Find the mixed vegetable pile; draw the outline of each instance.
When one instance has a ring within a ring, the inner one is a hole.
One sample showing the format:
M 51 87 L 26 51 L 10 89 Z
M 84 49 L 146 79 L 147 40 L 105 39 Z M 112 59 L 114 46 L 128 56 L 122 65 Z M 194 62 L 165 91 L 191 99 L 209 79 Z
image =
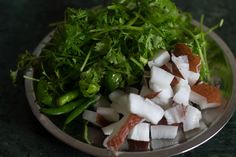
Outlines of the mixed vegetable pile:
M 121 112 L 117 112 L 116 107 L 112 108 L 107 108 L 97 105 L 102 98 L 109 102 L 108 95 L 118 89 L 125 90 L 128 86 L 139 90 L 145 82 L 145 76 L 151 77 L 149 67 L 153 68 L 157 65 L 159 72 L 158 61 L 162 58 L 156 59 L 163 54 L 162 59 L 169 55 L 175 49 L 177 43 L 183 43 L 183 47 L 193 52 L 193 56 L 198 56 L 198 67 L 191 75 L 197 73 L 194 78 L 187 79 L 179 68 L 184 68 L 183 64 L 178 64 L 179 60 L 186 60 L 186 58 L 178 59 L 178 55 L 174 58 L 168 60 L 171 64 L 175 63 L 178 72 L 173 74 L 173 76 L 187 80 L 187 84 L 183 81 L 176 79 L 176 85 L 178 81 L 187 86 L 190 80 L 191 86 L 201 81 L 208 82 L 210 78 L 210 74 L 207 57 L 208 43 L 206 34 L 223 25 L 223 20 L 207 32 L 203 32 L 203 23 L 204 17 L 202 17 L 200 27 L 194 27 L 191 23 L 192 19 L 190 15 L 177 9 L 174 3 L 169 0 L 117 0 L 105 7 L 96 7 L 89 10 L 68 8 L 65 12 L 65 18 L 63 22 L 58 23 L 51 40 L 42 51 L 40 56 L 35 56 L 28 52 L 21 55 L 18 63 L 17 70 L 10 72 L 14 82 L 16 79 L 17 73 L 30 67 L 34 67 L 34 77 L 23 76 L 27 79 L 31 79 L 35 81 L 35 89 L 37 100 L 41 107 L 40 111 L 47 115 L 62 115 L 64 120 L 62 129 L 66 129 L 72 122 L 84 119 L 86 126 L 87 120 L 101 127 L 102 125 L 95 120 L 97 116 L 102 122 L 106 122 L 106 126 L 112 122 L 120 120 Z M 134 118 L 135 125 L 144 119 L 135 114 L 130 116 L 125 120 Z M 159 90 L 155 90 L 158 86 L 149 87 L 157 93 L 151 93 L 153 97 L 158 96 Z M 187 106 L 188 100 L 181 102 L 178 104 Z M 84 139 L 89 143 L 86 131 Z M 164 70 L 170 72 L 165 64 Z M 141 128 L 146 127 L 147 124 L 142 124 Z M 187 61 L 191 63 L 191 56 Z M 107 113 L 112 114 L 106 118 Z M 166 49 L 166 54 L 161 51 Z M 126 125 L 135 126 L 132 123 Z M 153 101 L 147 102 L 152 105 Z M 98 111 L 94 113 L 94 108 Z M 159 76 L 158 71 L 155 75 Z M 189 64 L 191 70 L 192 64 Z M 87 126 L 84 128 L 87 132 Z M 176 126 L 172 129 L 176 130 Z M 115 146 L 115 150 L 119 149 Z M 151 86 L 154 84 L 147 84 Z
M 97 107 L 97 111 L 95 112 L 87 110 L 83 113 L 83 118 L 96 125 L 101 127 L 105 135 L 108 135 L 104 142 L 104 146 L 111 150 L 116 151 L 120 150 L 127 140 L 128 144 L 128 149 L 132 151 L 141 151 L 154 149 L 179 143 L 191 131 L 197 128 L 199 132 L 208 128 L 202 119 L 202 115 L 201 110 L 218 107 L 222 104 L 220 90 L 216 87 L 201 81 L 199 81 L 200 73 L 199 75 L 201 61 L 199 55 L 194 55 L 189 47 L 181 42 L 175 45 L 174 50 L 170 52 L 166 51 L 159 52 L 158 55 L 148 62 L 150 69 L 150 75 L 146 75 L 144 83 L 140 91 L 137 89 L 133 89 L 128 92 L 117 90 L 114 91 L 108 96 L 112 103 L 109 108 Z M 101 122 L 98 115 L 104 116 L 105 120 L 113 124 Z M 119 113 L 123 115 L 122 119 L 113 119 L 117 115 L 114 113 Z M 167 140 L 166 143 L 159 143 L 164 140 Z

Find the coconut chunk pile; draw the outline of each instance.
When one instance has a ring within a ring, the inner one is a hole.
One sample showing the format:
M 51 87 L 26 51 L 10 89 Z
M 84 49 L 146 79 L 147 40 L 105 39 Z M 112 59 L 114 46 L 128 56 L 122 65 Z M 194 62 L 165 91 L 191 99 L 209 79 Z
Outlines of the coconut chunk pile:
M 200 57 L 192 53 L 192 51 L 187 45 L 180 43 L 181 44 L 176 44 L 174 49 L 171 53 L 167 51 L 162 51 L 147 63 L 150 69 L 150 79 L 146 81 L 148 83 L 139 90 L 133 88 L 127 92 L 121 90 L 117 90 L 111 93 L 109 96 L 111 103 L 109 107 L 97 107 L 96 112 L 87 110 L 83 114 L 84 119 L 101 128 L 105 136 L 107 136 L 103 143 L 106 148 L 113 151 L 119 151 L 124 143 L 128 144 L 128 150 L 133 151 L 144 151 L 156 148 L 157 145 L 167 146 L 169 145 L 178 143 L 179 136 L 181 131 L 188 135 L 191 130 L 198 128 L 202 128 L 202 115 L 201 110 L 221 106 L 221 96 L 220 91 L 218 88 L 206 83 L 200 82 L 200 66 L 201 62 Z

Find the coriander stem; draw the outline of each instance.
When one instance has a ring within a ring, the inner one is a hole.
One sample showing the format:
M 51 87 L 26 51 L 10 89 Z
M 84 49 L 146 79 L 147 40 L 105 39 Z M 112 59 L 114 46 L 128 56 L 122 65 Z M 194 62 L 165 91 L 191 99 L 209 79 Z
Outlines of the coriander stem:
M 90 140 L 89 142 L 88 133 L 88 128 L 87 124 L 88 126 L 88 121 L 85 121 L 84 128 L 84 140 L 89 144 L 91 144 Z
M 23 78 L 34 81 L 39 82 L 40 80 L 26 75 L 24 75 Z
M 208 30 L 206 33 L 207 34 L 214 31 L 216 29 L 220 27 L 222 27 L 222 26 L 224 22 L 224 21 L 225 20 L 221 19 L 220 23 L 219 23 Z
M 87 55 L 82 66 L 81 65 L 80 71 L 82 72 L 84 69 L 91 54 L 91 48 Z
M 127 75 L 129 74 L 123 71 L 117 70 L 106 65 L 103 66 L 106 67 L 106 68 L 115 72 Z
M 131 57 L 130 60 L 134 63 L 142 70 L 143 70 L 143 68 L 142 64 L 139 63 L 135 58 Z
M 203 28 L 204 19 L 204 15 L 201 16 L 200 24 L 200 28 L 201 32 L 200 35 L 202 41 L 205 41 L 205 36 Z M 208 61 L 207 58 L 206 50 L 206 46 L 205 42 L 202 46 L 202 49 L 203 55 L 205 59 L 205 63 L 206 69 L 208 69 L 207 71 L 209 72 Z M 206 76 L 208 77 L 207 80 L 209 80 L 209 75 Z
M 142 27 L 138 27 L 134 26 L 125 25 L 123 26 L 115 26 L 107 28 L 102 29 L 104 28 L 90 30 L 90 33 L 98 32 L 98 34 L 95 34 L 95 36 L 98 35 L 112 31 L 119 30 L 131 30 L 138 31 L 142 31 L 143 29 Z
M 127 23 L 128 26 L 132 26 L 137 20 L 137 19 L 140 17 L 136 14 L 134 18 Z

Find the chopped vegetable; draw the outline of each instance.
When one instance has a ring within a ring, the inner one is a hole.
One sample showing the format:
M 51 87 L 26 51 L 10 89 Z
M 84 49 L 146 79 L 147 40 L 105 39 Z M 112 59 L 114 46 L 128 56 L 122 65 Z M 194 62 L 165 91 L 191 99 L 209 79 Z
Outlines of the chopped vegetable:
M 174 89 L 175 93 L 173 99 L 174 102 L 178 104 L 182 104 L 186 106 L 189 105 L 189 100 L 191 89 L 189 85 L 188 86 L 188 81 L 186 80 L 180 79 L 178 83 L 175 87 Z
M 89 99 L 84 102 L 73 111 L 67 118 L 65 122 L 65 125 L 69 124 L 70 122 L 76 118 L 86 109 L 91 105 L 95 104 L 97 100 L 98 100 L 100 96 L 96 96 L 94 97 L 93 97 Z
M 136 125 L 130 132 L 128 136 L 128 140 L 129 139 L 137 141 L 144 141 L 149 142 L 150 140 L 149 134 L 150 132 L 149 127 L 150 129 L 150 124 L 146 123 L 140 123 Z
M 194 107 L 190 105 L 188 105 L 185 110 L 185 115 L 183 121 L 183 129 L 185 132 L 191 130 L 195 128 L 199 128 L 200 126 L 200 121 L 202 117 L 201 112 L 201 111 Z
M 164 65 L 168 62 L 169 62 L 170 58 L 169 52 L 167 51 L 160 51 L 162 52 L 158 52 L 156 56 L 154 56 L 154 57 L 150 62 L 149 60 L 148 65 L 151 69 L 152 66 L 155 66 L 160 67 Z
M 127 118 L 123 125 L 122 126 L 116 130 L 114 134 L 108 139 L 107 143 L 108 149 L 115 151 L 119 151 L 118 150 L 124 142 L 127 135 L 129 134 L 130 130 L 132 130 L 135 126 L 136 125 L 141 122 L 142 118 L 134 114 L 130 114 Z
M 166 110 L 165 113 L 165 117 L 167 121 L 168 124 L 173 124 L 180 123 L 182 122 L 185 115 L 185 107 L 182 105 L 177 105 L 173 107 Z
M 164 89 L 169 88 L 171 83 L 174 78 L 174 77 L 175 76 L 170 73 L 160 68 L 154 66 L 154 67 L 151 68 L 151 78 L 149 84 L 151 89 L 155 91 L 155 92 L 159 92 Z
M 185 44 L 181 43 L 177 43 L 175 46 L 175 48 L 173 52 L 174 55 L 177 56 L 177 57 L 186 55 L 188 57 L 189 65 L 189 70 L 193 72 L 199 72 L 200 70 L 201 58 L 198 56 L 193 54 L 191 49 Z
M 117 126 L 119 122 L 115 122 L 117 123 L 113 123 L 109 125 L 102 128 L 102 130 L 105 136 L 106 135 L 111 135 L 115 127 L 117 127 Z
M 155 125 L 157 126 L 153 125 L 155 126 L 151 126 L 151 138 L 154 139 L 174 139 L 176 137 L 178 129 L 178 126 L 162 125 Z
M 221 105 L 221 94 L 219 89 L 213 86 L 203 83 L 202 84 L 198 84 L 191 87 L 192 90 L 190 96 L 190 101 L 199 105 L 201 109 L 203 109 L 217 107 L 220 105 Z
M 45 114 L 50 115 L 58 115 L 65 114 L 71 111 L 77 107 L 78 106 L 84 103 L 86 99 L 80 99 L 82 100 L 78 100 L 65 104 L 64 106 L 49 108 L 41 108 L 40 111 Z
M 58 98 L 57 102 L 59 106 L 62 106 L 67 103 L 73 100 L 78 97 L 80 93 L 79 92 L 78 90 L 75 90 L 68 92 Z
M 103 127 L 109 125 L 110 123 L 101 115 L 96 112 L 91 111 L 87 110 L 86 109 L 83 113 L 82 118 L 83 116 L 83 119 L 88 121 L 89 122 L 90 122 L 95 125 L 99 127 Z
M 148 99 L 144 99 L 144 98 L 138 95 L 134 94 L 131 93 L 129 96 L 129 111 L 134 114 L 136 114 L 141 117 L 143 117 L 148 121 L 152 122 L 153 124 L 157 124 L 161 119 L 163 117 L 164 113 L 163 109 L 159 106 L 155 104 L 155 103 Z
M 118 121 L 120 116 L 119 115 L 114 109 L 105 107 L 98 107 L 96 112 L 102 116 L 108 121 L 110 122 L 114 122 Z

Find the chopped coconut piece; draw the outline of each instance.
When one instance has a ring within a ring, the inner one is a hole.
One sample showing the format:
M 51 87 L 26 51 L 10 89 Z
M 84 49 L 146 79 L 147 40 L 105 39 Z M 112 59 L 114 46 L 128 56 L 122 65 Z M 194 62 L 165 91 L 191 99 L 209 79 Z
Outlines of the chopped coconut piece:
M 106 120 L 104 117 L 95 112 L 87 110 L 86 109 L 83 113 L 82 118 L 83 116 L 83 119 L 88 121 L 94 124 L 95 125 L 100 127 L 109 125 L 109 122 L 107 121 Z
M 149 84 L 151 89 L 155 91 L 155 92 L 159 92 L 164 89 L 168 88 L 170 85 L 170 84 L 174 78 L 174 77 L 175 76 L 170 73 L 160 68 L 156 67 L 152 67 L 151 72 L 151 78 Z M 155 87 L 154 89 L 152 88 Z
M 110 103 L 108 99 L 103 96 L 101 96 L 97 103 L 94 105 L 95 108 L 100 107 L 110 107 Z
M 104 140 L 103 142 L 103 146 L 106 148 L 108 148 L 107 143 L 110 138 L 110 136 L 107 136 Z
M 193 91 L 191 91 L 190 96 L 190 101 L 201 106 L 205 106 L 203 105 L 207 104 L 207 100 L 206 97 L 203 96 Z
M 176 57 L 173 53 L 171 58 L 173 62 L 177 68 L 179 72 L 180 72 L 184 79 L 188 79 L 189 75 L 189 66 L 188 57 L 186 56 L 180 56 Z
M 201 83 L 203 84 L 200 84 L 192 86 L 192 90 L 190 94 L 190 101 L 199 105 L 201 109 L 211 108 L 220 106 L 221 104 L 221 97 L 220 90 L 217 88 L 213 86 L 209 85 L 205 83 Z
M 120 97 L 124 95 L 126 95 L 126 93 L 124 91 L 120 90 L 117 90 L 113 91 L 113 92 L 109 94 L 109 98 L 112 102 L 116 102 L 119 101 Z
M 199 80 L 200 76 L 200 73 L 196 73 L 196 72 L 189 71 L 189 76 L 188 74 L 189 78 L 188 76 L 188 81 L 191 87 L 192 86 L 195 84 L 197 84 L 195 83 Z
M 171 103 L 172 100 L 170 99 L 172 98 L 174 94 L 173 95 L 173 91 L 170 85 L 168 88 L 164 89 L 158 93 L 158 95 L 151 99 L 152 101 L 161 106 L 165 106 Z
M 130 132 L 128 136 L 128 139 L 130 139 L 138 141 L 150 141 L 149 134 L 150 132 L 149 128 L 150 130 L 150 124 L 146 123 L 140 123 L 136 125 Z
M 122 145 L 125 141 L 126 138 L 130 131 L 131 130 L 135 127 L 134 126 L 141 122 L 144 119 L 134 114 L 129 114 L 131 115 L 128 115 L 126 120 L 125 121 L 119 128 L 115 128 L 112 134 L 107 141 L 105 145 L 107 145 L 107 148 L 113 151 L 118 151 Z
M 151 145 L 152 149 L 157 149 L 173 145 L 180 143 L 184 141 L 185 141 L 184 133 L 183 133 L 182 129 L 179 128 L 177 132 L 177 134 L 175 138 L 173 139 L 154 139 L 151 141 Z
M 183 78 L 184 80 L 184 78 L 180 72 L 177 66 L 173 63 L 171 63 L 172 65 L 172 73 L 175 77 L 171 83 L 172 85 L 174 81 L 175 83 L 176 84 L 177 84 L 178 78 Z M 175 86 L 174 84 L 173 87 Z
M 111 135 L 114 129 L 118 124 L 118 122 L 114 122 L 116 123 L 113 123 L 107 126 L 102 128 L 102 130 L 105 136 L 106 135 Z
M 124 115 L 129 113 L 128 106 L 129 103 L 128 94 L 125 93 L 125 92 L 118 90 L 117 90 L 113 92 L 109 95 L 110 100 L 112 101 L 111 108 L 112 108 L 119 113 L 123 114 Z
M 121 104 L 112 103 L 110 106 L 111 106 L 111 109 L 112 107 L 115 111 L 124 115 L 126 115 L 130 113 L 129 110 L 128 101 L 127 103 Z
M 118 128 L 120 128 L 122 124 L 126 121 L 127 117 L 128 116 L 125 116 L 121 118 L 122 119 L 117 122 L 111 124 L 107 126 L 102 128 L 102 130 L 105 136 L 106 135 L 111 135 L 112 134 L 114 129 L 118 130 Z
M 200 111 L 196 108 L 190 105 L 188 105 L 186 109 L 185 115 L 183 121 L 183 128 L 185 132 L 191 130 L 195 128 L 199 128 L 200 127 L 200 123 L 199 122 L 202 118 L 201 111 Z
M 151 126 L 151 138 L 154 139 L 174 139 L 176 137 L 178 129 L 178 126 L 174 126 L 162 125 L 154 125 L 156 126 Z
M 173 54 L 178 57 L 179 56 L 187 55 L 189 63 L 189 70 L 193 72 L 199 73 L 200 69 L 201 59 L 199 56 L 193 54 L 191 49 L 185 44 L 181 43 L 179 43 L 175 45 L 175 50 L 174 48 Z
M 178 105 L 176 106 L 175 106 L 166 110 L 165 113 L 165 117 L 167 121 L 168 124 L 173 124 L 180 123 L 182 122 L 185 115 L 185 107 L 182 105 Z
M 168 51 L 163 51 L 159 52 L 156 56 L 154 56 L 153 60 L 152 60 L 148 62 L 148 66 L 151 68 L 154 66 L 160 67 L 167 63 L 168 61 L 169 63 L 170 57 L 170 53 L 169 55 Z
M 111 122 L 115 122 L 119 120 L 119 115 L 113 108 L 99 107 L 97 109 L 97 113 L 103 116 L 107 121 Z
M 178 104 L 182 104 L 186 106 L 189 105 L 189 100 L 191 89 L 186 80 L 180 79 L 178 83 L 175 87 L 174 92 L 175 90 L 175 94 L 173 98 L 173 101 L 177 103 Z
M 140 117 L 144 117 L 147 120 L 154 124 L 156 124 L 160 121 L 164 114 L 164 112 L 162 108 L 154 103 L 150 100 L 149 99 L 145 99 L 139 95 L 133 94 L 132 93 L 129 95 L 129 99 L 130 105 L 129 103 L 130 108 L 131 109 L 129 109 L 131 113 L 139 115 Z
M 198 122 L 200 123 L 200 127 L 189 131 L 188 132 L 184 132 L 186 133 L 184 134 L 186 139 L 187 139 L 191 138 L 195 136 L 201 132 L 206 130 L 208 128 L 206 124 L 202 121 Z

